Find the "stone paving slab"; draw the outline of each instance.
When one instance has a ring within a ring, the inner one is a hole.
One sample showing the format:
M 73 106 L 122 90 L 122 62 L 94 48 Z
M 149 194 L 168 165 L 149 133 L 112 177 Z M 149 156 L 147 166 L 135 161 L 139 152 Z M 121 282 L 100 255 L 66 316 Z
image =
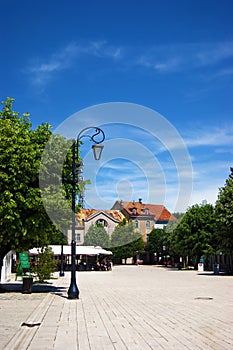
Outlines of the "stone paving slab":
M 200 275 L 195 271 L 181 271 L 153 266 L 140 266 L 115 266 L 112 272 L 77 272 L 77 281 L 80 291 L 80 300 L 68 300 L 67 291 L 70 281 L 70 275 L 67 271 L 65 276 L 53 281 L 53 287 L 49 293 L 34 293 L 27 295 L 14 292 L 0 294 L 0 311 L 5 317 L 1 319 L 0 338 L 0 349 L 38 350 L 42 349 L 55 350 L 66 349 L 73 350 L 112 350 L 187 349 L 220 350 L 233 349 L 233 276 L 224 276 L 209 274 Z M 39 327 L 21 327 L 22 322 L 31 323 L 41 323 Z

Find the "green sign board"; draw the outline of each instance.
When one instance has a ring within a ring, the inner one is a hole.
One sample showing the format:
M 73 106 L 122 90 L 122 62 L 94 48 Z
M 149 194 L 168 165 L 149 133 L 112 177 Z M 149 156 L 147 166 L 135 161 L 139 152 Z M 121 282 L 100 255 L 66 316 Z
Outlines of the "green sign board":
M 29 259 L 28 253 L 19 253 L 20 262 L 21 268 L 24 268 L 22 269 L 26 268 L 26 269 L 30 268 Z

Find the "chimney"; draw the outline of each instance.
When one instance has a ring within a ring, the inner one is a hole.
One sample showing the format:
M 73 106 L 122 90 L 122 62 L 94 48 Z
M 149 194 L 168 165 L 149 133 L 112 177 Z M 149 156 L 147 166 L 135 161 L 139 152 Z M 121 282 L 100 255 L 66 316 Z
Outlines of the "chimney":
M 142 204 L 142 198 L 139 198 L 139 203 Z

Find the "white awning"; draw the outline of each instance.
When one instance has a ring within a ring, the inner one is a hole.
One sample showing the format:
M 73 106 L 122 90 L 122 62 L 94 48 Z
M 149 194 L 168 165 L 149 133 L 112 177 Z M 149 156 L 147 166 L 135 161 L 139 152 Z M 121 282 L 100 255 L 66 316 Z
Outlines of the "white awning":
M 100 254 L 107 255 L 112 255 L 112 252 L 104 249 L 100 247 L 88 246 L 76 246 L 76 254 L 79 255 L 96 255 Z M 61 245 L 50 245 L 49 247 L 51 248 L 55 256 L 56 255 L 61 255 Z M 71 255 L 71 246 L 65 245 L 63 247 L 63 254 L 66 255 Z M 36 255 L 41 252 L 41 248 L 34 248 L 29 250 L 29 254 Z

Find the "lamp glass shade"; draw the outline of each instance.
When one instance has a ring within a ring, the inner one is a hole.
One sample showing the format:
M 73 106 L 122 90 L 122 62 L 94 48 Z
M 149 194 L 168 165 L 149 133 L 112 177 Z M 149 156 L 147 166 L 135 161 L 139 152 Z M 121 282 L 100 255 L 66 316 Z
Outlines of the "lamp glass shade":
M 95 160 L 100 160 L 102 152 L 102 151 L 104 147 L 102 144 L 94 144 L 96 145 L 92 145 L 92 148 Z

